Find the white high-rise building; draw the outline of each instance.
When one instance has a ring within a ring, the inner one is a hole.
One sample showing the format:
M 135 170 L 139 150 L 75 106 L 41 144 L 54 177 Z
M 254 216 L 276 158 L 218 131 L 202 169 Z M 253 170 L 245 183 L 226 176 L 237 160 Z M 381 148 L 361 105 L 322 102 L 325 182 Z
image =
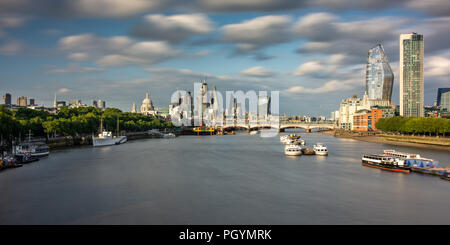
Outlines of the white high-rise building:
M 400 58 L 399 63 L 400 67 L 400 115 L 406 117 L 424 117 L 424 40 L 422 35 L 415 33 L 409 34 L 400 34 Z

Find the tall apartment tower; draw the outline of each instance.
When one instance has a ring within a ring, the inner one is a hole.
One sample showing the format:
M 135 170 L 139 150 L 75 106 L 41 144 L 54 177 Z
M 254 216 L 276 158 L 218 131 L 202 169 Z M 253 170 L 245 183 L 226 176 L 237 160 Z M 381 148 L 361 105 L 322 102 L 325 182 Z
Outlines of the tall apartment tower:
M 11 94 L 7 93 L 3 96 L 3 104 L 6 105 L 11 105 L 12 101 L 11 96 Z
M 414 32 L 410 34 L 400 34 L 400 58 L 399 62 L 400 68 L 400 115 L 406 117 L 424 117 L 424 41 L 423 36 Z
M 26 107 L 27 105 L 27 97 L 23 96 L 22 96 L 18 98 L 17 99 L 17 105 L 19 106 Z
M 366 71 L 366 92 L 370 100 L 382 100 L 391 101 L 392 91 L 394 79 L 394 75 L 388 61 L 388 58 L 381 44 L 378 44 L 370 49 L 369 49 L 367 58 Z

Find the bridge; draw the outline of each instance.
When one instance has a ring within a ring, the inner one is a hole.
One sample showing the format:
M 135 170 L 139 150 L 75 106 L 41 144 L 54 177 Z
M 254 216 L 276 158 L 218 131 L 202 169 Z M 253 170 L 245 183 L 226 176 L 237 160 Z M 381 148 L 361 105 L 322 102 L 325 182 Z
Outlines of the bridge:
M 223 130 L 232 129 L 245 129 L 250 131 L 254 130 L 276 128 L 279 132 L 283 132 L 287 129 L 293 129 L 298 128 L 305 129 L 306 132 L 311 132 L 312 129 L 325 130 L 331 130 L 335 128 L 334 124 L 330 122 L 280 122 L 274 127 L 271 123 L 265 122 L 256 122 L 252 123 L 246 122 L 230 122 L 232 123 L 227 123 L 223 126 L 217 127 Z

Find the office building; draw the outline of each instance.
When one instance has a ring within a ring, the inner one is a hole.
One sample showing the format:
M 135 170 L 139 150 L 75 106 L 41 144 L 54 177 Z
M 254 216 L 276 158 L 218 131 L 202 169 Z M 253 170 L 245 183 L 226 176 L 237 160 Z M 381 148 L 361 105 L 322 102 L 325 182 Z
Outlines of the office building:
M 391 101 L 392 91 L 394 79 L 394 75 L 388 61 L 387 55 L 386 55 L 382 45 L 380 43 L 369 50 L 368 53 L 366 67 L 366 92 L 370 100 L 382 100 Z
M 26 107 L 27 105 L 27 97 L 23 96 L 22 96 L 18 98 L 17 99 L 17 106 Z
M 440 106 L 443 109 L 447 109 L 447 111 L 450 111 L 450 88 L 438 88 L 437 96 L 437 100 L 436 106 Z
M 3 96 L 3 104 L 6 105 L 11 105 L 12 101 L 11 96 L 11 94 L 7 93 Z

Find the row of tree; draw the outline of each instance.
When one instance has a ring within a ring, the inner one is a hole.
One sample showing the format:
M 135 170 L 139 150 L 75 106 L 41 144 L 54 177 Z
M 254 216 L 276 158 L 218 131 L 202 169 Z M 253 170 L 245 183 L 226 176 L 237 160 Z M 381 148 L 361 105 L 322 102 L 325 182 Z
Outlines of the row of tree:
M 101 119 L 103 119 L 103 125 L 104 129 L 115 132 L 117 125 L 117 121 L 119 121 L 119 127 L 121 131 L 134 132 L 158 128 L 169 128 L 173 127 L 172 123 L 157 118 L 146 116 L 141 114 L 124 112 L 118 109 L 110 108 L 103 110 L 92 107 L 70 108 L 64 107 L 55 115 L 42 110 L 34 110 L 26 108 L 20 108 L 16 111 L 12 111 L 0 105 L 0 132 L 3 139 L 10 140 L 19 137 L 24 138 L 31 130 L 32 136 L 44 136 L 57 134 L 74 136 L 91 134 L 99 131 Z
M 440 135 L 445 136 L 450 134 L 450 119 L 442 118 L 418 117 L 410 117 L 406 118 L 397 116 L 398 117 L 386 118 L 380 118 L 376 124 L 376 128 L 383 131 L 388 132 L 396 132 L 404 134 L 421 135 Z

